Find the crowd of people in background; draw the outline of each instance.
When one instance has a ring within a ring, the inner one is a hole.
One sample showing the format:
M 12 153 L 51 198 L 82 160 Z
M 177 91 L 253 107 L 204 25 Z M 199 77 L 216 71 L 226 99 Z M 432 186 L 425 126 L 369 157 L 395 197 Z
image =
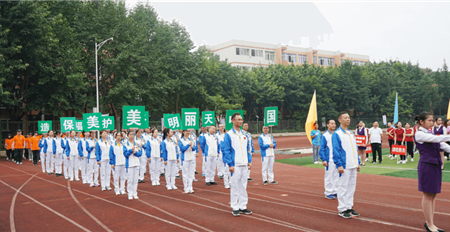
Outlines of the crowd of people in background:
M 197 182 L 196 176 L 197 156 L 202 153 L 202 175 L 207 186 L 217 185 L 216 176 L 223 181 L 224 188 L 231 190 L 231 204 L 233 216 L 253 213 L 245 207 L 248 200 L 246 191 L 247 181 L 254 181 L 250 176 L 251 163 L 254 147 L 252 135 L 248 131 L 248 124 L 244 123 L 240 114 L 236 114 L 232 116 L 233 126 L 232 130 L 226 131 L 223 124 L 207 127 L 202 127 L 198 137 L 195 130 L 173 130 L 165 127 L 161 132 L 156 127 L 144 129 L 126 129 L 110 131 L 105 130 L 80 132 L 72 131 L 63 133 L 51 130 L 41 135 L 37 132 L 28 134 L 25 139 L 20 129 L 13 138 L 10 134 L 5 141 L 5 148 L 7 152 L 7 160 L 21 166 L 25 160 L 32 161 L 33 165 L 41 164 L 42 172 L 48 175 L 62 176 L 69 181 L 81 181 L 91 187 L 101 187 L 102 192 L 112 190 L 110 183 L 112 174 L 115 195 L 128 195 L 129 200 L 138 199 L 138 184 L 145 183 L 145 177 L 148 173 L 152 186 L 159 186 L 161 177 L 165 178 L 166 190 L 177 190 L 176 179 L 182 179 L 183 191 L 186 195 L 194 193 L 193 182 Z M 261 153 L 263 185 L 278 184 L 274 179 L 273 169 L 276 144 L 275 139 L 269 133 L 269 127 L 262 127 L 263 133 L 259 136 L 258 143 Z

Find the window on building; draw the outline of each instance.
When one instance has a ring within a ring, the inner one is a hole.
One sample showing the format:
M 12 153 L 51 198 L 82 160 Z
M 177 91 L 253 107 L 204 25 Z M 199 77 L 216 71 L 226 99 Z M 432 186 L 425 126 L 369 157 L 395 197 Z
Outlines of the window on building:
M 247 57 L 250 53 L 250 49 L 238 48 L 236 48 L 236 55 L 247 55 Z
M 334 66 L 334 58 L 324 57 L 319 57 L 319 64 L 322 65 L 328 66 L 329 65 Z
M 271 61 L 275 61 L 275 52 L 273 51 L 265 51 L 265 60 Z
M 307 63 L 307 56 L 305 55 L 298 55 L 298 56 L 299 63 L 303 63 L 301 64 L 306 63 Z
M 259 50 L 253 49 L 251 51 L 251 56 L 256 57 L 263 57 L 263 50 Z
M 282 55 L 282 60 L 286 60 L 285 61 L 297 63 L 297 58 L 296 60 L 297 55 L 296 54 L 284 53 Z
M 316 64 L 317 64 L 317 56 L 314 56 L 313 59 L 313 63 Z
M 353 60 L 353 64 L 361 66 L 364 66 L 366 62 L 362 61 Z

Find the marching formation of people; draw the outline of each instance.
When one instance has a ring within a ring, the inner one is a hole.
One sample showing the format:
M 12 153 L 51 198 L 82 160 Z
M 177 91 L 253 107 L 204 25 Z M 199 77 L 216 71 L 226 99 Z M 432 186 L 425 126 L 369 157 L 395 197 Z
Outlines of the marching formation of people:
M 36 132 L 33 136 L 29 134 L 26 139 L 22 134 L 21 130 L 17 130 L 17 135 L 13 137 L 9 136 L 5 141 L 5 147 L 7 151 L 7 160 L 12 161 L 21 166 L 22 158 L 29 159 L 35 165 L 41 164 L 42 172 L 48 175 L 62 176 L 69 181 L 80 181 L 90 187 L 101 187 L 102 191 L 114 190 L 116 195 L 128 195 L 129 200 L 138 199 L 138 183 L 145 183 L 145 175 L 149 174 L 152 186 L 159 186 L 161 178 L 165 178 L 167 190 L 177 190 L 176 179 L 182 179 L 183 191 L 186 195 L 194 193 L 193 183 L 198 181 L 195 177 L 198 156 L 201 148 L 202 158 L 202 173 L 207 186 L 218 185 L 215 176 L 223 180 L 224 188 L 230 189 L 232 212 L 233 216 L 253 213 L 246 207 L 248 200 L 246 189 L 248 181 L 254 181 L 250 177 L 250 169 L 254 150 L 253 139 L 248 131 L 248 124 L 244 124 L 241 114 L 237 113 L 232 116 L 233 128 L 227 132 L 223 124 L 201 128 L 201 134 L 197 137 L 193 129 L 185 130 L 173 130 L 165 127 L 162 132 L 155 128 L 115 131 L 103 130 L 99 132 L 100 138 L 96 137 L 98 131 L 84 132 L 77 132 L 73 130 L 65 133 L 51 130 L 41 135 Z M 273 169 L 276 144 L 275 139 L 269 133 L 268 127 L 262 127 L 263 132 L 258 139 L 261 152 L 263 181 L 263 185 L 278 184 L 274 179 Z

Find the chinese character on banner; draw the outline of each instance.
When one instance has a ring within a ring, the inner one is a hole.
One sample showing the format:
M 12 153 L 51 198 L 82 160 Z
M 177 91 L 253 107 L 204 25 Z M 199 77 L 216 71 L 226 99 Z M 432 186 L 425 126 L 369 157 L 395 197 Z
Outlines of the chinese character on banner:
M 278 107 L 265 107 L 264 124 L 266 126 L 277 126 L 278 124 Z
M 215 124 L 215 112 L 213 111 L 203 111 L 202 114 L 202 127 L 214 126 Z
M 126 129 L 135 128 L 140 129 L 144 129 L 145 124 L 144 121 L 144 117 L 145 107 L 143 106 L 123 106 L 123 128 Z
M 101 129 L 104 130 L 114 130 L 115 128 L 115 121 L 114 116 L 102 116 L 101 119 Z
M 76 118 L 74 117 L 61 117 L 60 119 L 61 131 L 62 133 L 66 132 L 70 132 L 71 130 L 75 130 L 75 124 Z
M 180 114 L 164 114 L 164 126 L 173 130 L 177 130 L 182 129 L 180 123 Z
M 112 125 L 112 120 L 108 118 L 103 118 L 102 123 L 103 128 L 108 128 L 109 125 Z
M 75 131 L 78 132 L 82 132 L 83 130 L 83 120 L 76 120 L 75 123 L 76 124 Z
M 38 132 L 39 134 L 48 133 L 48 131 L 52 130 L 52 121 L 39 121 L 38 124 Z
M 190 129 L 195 129 L 195 130 L 199 129 L 199 109 L 195 108 L 183 108 L 182 111 L 182 120 L 183 118 L 182 124 L 182 128 L 183 130 Z
M 84 131 L 89 131 L 100 130 L 100 123 L 101 113 L 85 113 L 87 114 L 83 114 L 83 119 L 82 124 Z

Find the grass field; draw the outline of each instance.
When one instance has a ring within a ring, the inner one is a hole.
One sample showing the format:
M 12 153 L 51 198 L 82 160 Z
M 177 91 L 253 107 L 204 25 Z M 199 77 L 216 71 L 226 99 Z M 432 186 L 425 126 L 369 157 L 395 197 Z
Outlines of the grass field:
M 383 160 L 382 164 L 371 164 L 372 158 L 370 158 L 370 161 L 366 162 L 366 166 L 361 167 L 361 173 L 392 176 L 417 179 L 417 167 L 419 159 L 419 155 L 415 154 L 414 162 L 411 162 L 409 158 L 407 164 L 397 164 L 397 159 L 392 160 L 388 157 L 389 153 L 389 149 L 382 149 L 383 156 Z M 314 164 L 312 155 L 306 157 L 290 158 L 286 159 L 276 160 L 276 162 L 314 168 L 324 168 L 322 164 Z M 443 177 L 442 177 L 444 182 L 450 182 L 450 162 L 446 162 L 444 166 Z

